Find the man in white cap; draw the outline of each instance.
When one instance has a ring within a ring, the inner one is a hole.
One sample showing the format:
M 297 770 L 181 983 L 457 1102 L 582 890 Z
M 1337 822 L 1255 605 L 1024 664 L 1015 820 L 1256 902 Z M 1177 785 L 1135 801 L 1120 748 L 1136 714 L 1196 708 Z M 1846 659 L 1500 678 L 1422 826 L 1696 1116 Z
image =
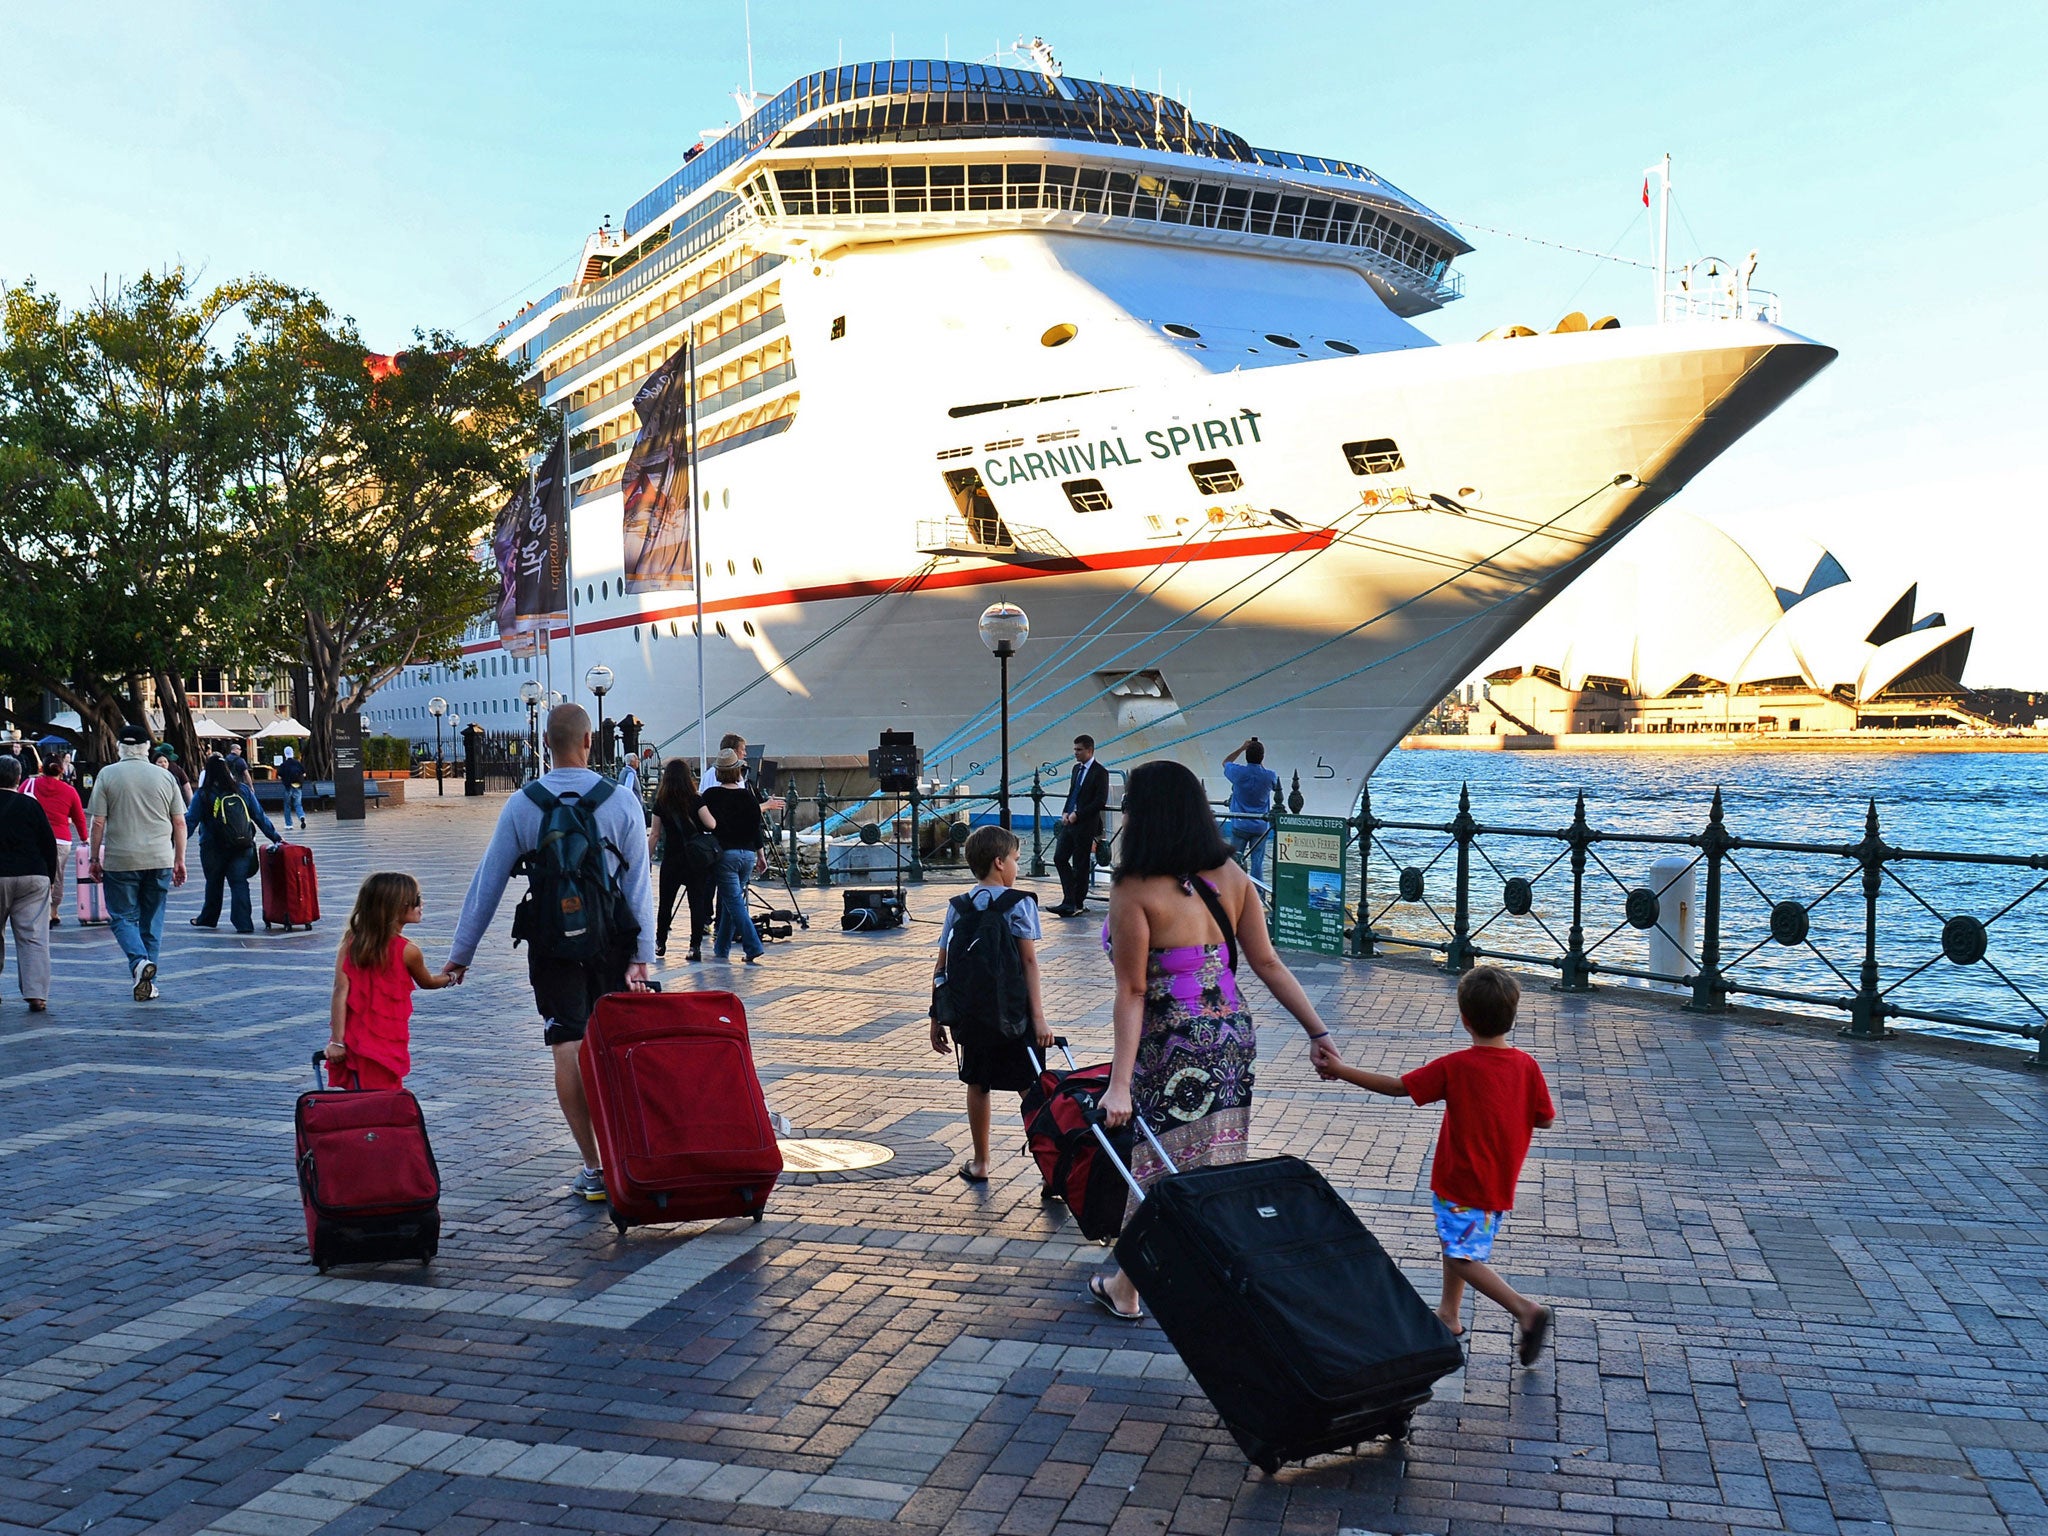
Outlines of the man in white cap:
M 170 891 L 186 879 L 186 833 L 183 795 L 170 772 L 149 762 L 150 734 L 145 728 L 129 725 L 119 732 L 119 760 L 99 772 L 89 807 L 91 876 L 103 881 L 110 928 L 129 962 L 135 1001 L 156 999 L 164 911 Z

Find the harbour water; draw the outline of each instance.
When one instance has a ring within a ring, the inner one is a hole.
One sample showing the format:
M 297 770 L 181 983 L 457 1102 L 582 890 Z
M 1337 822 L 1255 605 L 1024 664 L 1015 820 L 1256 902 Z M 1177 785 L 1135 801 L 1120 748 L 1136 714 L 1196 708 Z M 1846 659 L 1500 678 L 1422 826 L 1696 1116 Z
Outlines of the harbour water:
M 1370 781 L 1374 813 L 1393 820 L 1442 823 L 1454 816 L 1461 786 L 1470 786 L 1474 818 L 1493 827 L 1563 828 L 1583 790 L 1590 826 L 1612 834 L 1698 833 L 1718 787 L 1731 835 L 1782 841 L 1849 845 L 1862 837 L 1868 803 L 1876 799 L 1884 841 L 1914 850 L 2048 855 L 2048 754 L 1898 753 L 1791 754 L 1733 750 L 1607 755 L 1395 751 Z M 1890 866 L 1879 904 L 1881 981 L 1897 1004 L 2020 1025 L 2048 1023 L 2048 871 L 1907 861 Z M 1842 996 L 1853 991 L 1862 954 L 1863 909 L 1859 866 L 1847 858 L 1759 851 L 1736 852 L 1723 879 L 1722 958 L 1734 981 Z M 1561 843 L 1481 837 L 1472 875 L 1472 921 L 1485 947 L 1554 953 L 1570 920 L 1571 879 Z M 1645 883 L 1654 859 L 1680 849 L 1618 845 L 1594 849 L 1605 870 L 1588 861 L 1585 927 L 1589 947 L 1621 925 L 1596 957 L 1633 967 L 1647 963 L 1647 945 L 1621 918 L 1625 887 Z M 1395 864 L 1426 864 L 1448 841 L 1440 834 L 1385 831 L 1373 867 L 1369 906 L 1377 914 L 1395 897 L 1390 873 Z M 1959 966 L 1941 956 L 1942 923 L 1961 913 L 1986 922 L 1988 945 L 1982 962 Z M 1788 898 L 1810 905 L 1810 944 L 1788 947 L 1769 940 L 1769 908 Z M 1536 902 L 1530 917 L 1516 919 L 1499 910 L 1502 882 L 1512 874 L 1534 879 Z M 1435 920 L 1420 904 L 1396 903 L 1377 926 L 1424 933 Z M 1448 916 L 1452 863 L 1447 855 L 1430 870 L 1429 902 Z M 1961 1034 L 2033 1050 L 2024 1039 L 1907 1021 L 1900 1026 Z

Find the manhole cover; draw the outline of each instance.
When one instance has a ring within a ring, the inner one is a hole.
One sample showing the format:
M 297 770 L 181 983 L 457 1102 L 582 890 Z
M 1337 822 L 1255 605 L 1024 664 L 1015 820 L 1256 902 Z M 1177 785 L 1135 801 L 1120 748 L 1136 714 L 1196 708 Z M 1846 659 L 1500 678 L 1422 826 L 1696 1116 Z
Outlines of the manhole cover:
M 891 1161 L 897 1155 L 892 1148 L 874 1142 L 823 1138 L 779 1140 L 786 1173 L 814 1173 L 839 1172 L 871 1168 Z

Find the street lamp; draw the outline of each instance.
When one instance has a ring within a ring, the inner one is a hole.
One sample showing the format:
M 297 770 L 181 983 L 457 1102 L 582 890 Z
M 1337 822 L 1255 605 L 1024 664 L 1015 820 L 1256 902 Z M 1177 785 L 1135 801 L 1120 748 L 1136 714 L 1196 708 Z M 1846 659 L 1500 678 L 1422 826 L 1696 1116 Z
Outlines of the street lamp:
M 615 675 L 609 667 L 601 663 L 587 670 L 584 676 L 584 684 L 596 696 L 598 707 L 598 754 L 600 765 L 610 767 L 609 734 L 604 717 L 604 699 L 615 684 Z
M 445 795 L 443 779 L 443 721 L 448 709 L 448 703 L 443 697 L 435 696 L 428 701 L 427 708 L 436 725 L 436 773 L 437 795 Z
M 530 778 L 539 777 L 539 755 L 538 710 L 546 691 L 537 679 L 530 677 L 521 683 L 518 694 L 528 711 L 529 723 Z
M 1000 674 L 1001 756 L 998 798 L 999 824 L 1007 830 L 1011 825 L 1008 774 L 1010 736 L 1008 667 L 1009 659 L 1019 651 L 1029 636 L 1029 618 L 1019 606 L 999 601 L 987 608 L 980 617 L 979 630 L 982 641 L 999 660 Z

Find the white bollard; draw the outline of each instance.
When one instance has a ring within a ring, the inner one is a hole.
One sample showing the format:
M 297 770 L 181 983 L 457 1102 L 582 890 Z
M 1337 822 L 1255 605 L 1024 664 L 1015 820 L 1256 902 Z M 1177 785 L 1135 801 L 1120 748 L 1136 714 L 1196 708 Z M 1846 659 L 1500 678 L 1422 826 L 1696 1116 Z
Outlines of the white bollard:
M 1650 869 L 1647 888 L 1658 894 L 1660 909 L 1658 924 L 1646 932 L 1649 970 L 1666 976 L 1692 976 L 1696 970 L 1696 864 L 1692 859 L 1672 854 L 1657 860 Z M 1668 983 L 1654 983 L 1650 985 L 1670 987 Z

